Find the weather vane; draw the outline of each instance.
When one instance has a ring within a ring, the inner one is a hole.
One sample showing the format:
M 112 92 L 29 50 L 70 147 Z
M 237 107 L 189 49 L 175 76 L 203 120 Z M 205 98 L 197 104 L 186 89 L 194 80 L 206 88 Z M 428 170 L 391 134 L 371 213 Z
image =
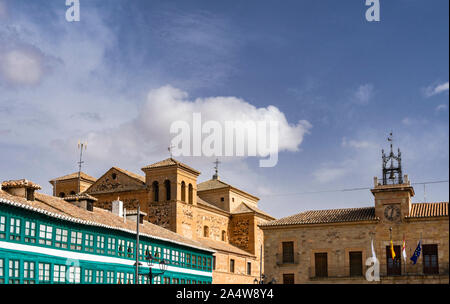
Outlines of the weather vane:
M 170 158 L 172 158 L 173 157 L 172 152 L 173 148 L 175 148 L 175 146 L 171 145 L 168 147 L 169 155 L 170 153 Z
M 212 163 L 215 164 L 214 170 L 215 168 L 215 174 L 213 175 L 213 179 L 219 179 L 218 172 L 218 167 L 221 162 L 218 159 L 217 157 L 215 162 Z

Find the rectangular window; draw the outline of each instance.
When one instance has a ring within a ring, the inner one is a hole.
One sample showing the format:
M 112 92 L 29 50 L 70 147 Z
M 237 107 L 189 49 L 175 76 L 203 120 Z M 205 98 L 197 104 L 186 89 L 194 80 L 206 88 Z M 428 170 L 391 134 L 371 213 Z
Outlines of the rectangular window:
M 290 264 L 294 263 L 294 243 L 292 242 L 282 242 L 282 262 L 283 264 L 292 263 Z
M 152 253 L 152 247 L 151 245 L 143 244 L 139 244 L 140 248 L 140 252 L 139 252 L 141 261 L 142 260 L 146 260 Z
M 191 265 L 191 254 L 187 253 L 186 254 L 186 264 L 189 268 Z
M 327 277 L 328 275 L 327 257 L 327 253 L 315 253 L 315 276 L 318 277 Z
M 170 278 L 168 277 L 164 277 L 164 284 L 170 284 Z
M 126 280 L 127 284 L 134 284 L 134 274 L 132 273 L 127 273 L 126 276 Z
M 85 250 L 89 252 L 94 252 L 94 236 L 91 234 L 86 233 L 85 236 Z
M 0 239 L 5 239 L 6 237 L 6 229 L 5 225 L 6 221 L 6 217 L 4 216 L 0 216 Z
M 360 251 L 356 252 L 349 252 L 349 260 L 350 272 L 349 270 L 350 276 L 362 276 L 362 271 L 363 266 L 362 261 L 362 252 Z
M 213 256 L 213 268 L 211 269 L 215 270 L 216 268 L 216 256 Z
M 167 261 L 168 262 L 170 262 L 170 250 L 166 248 L 164 248 L 163 251 L 163 259 Z
M 179 261 L 179 252 L 175 250 L 172 250 L 172 263 L 176 265 L 178 265 Z
M 121 256 L 125 256 L 125 241 L 120 239 L 118 241 L 118 255 Z
M 49 284 L 50 282 L 50 264 L 46 263 L 39 263 L 39 283 L 42 284 Z
M 92 284 L 93 282 L 93 270 L 89 269 L 85 269 L 84 274 L 84 283 L 87 284 Z
M 64 265 L 54 265 L 53 276 L 53 282 L 57 284 L 62 284 L 66 283 L 66 266 Z
M 116 239 L 112 238 L 108 238 L 107 247 L 107 253 L 110 255 L 115 255 L 116 253 Z
M 82 234 L 81 232 L 73 231 L 71 233 L 71 240 L 70 249 L 77 250 L 82 250 Z
M 68 248 L 68 230 L 63 229 L 59 228 L 56 228 L 55 233 L 55 246 L 57 247 L 64 248 Z
M 52 245 L 52 239 L 53 227 L 48 225 L 40 224 L 39 239 L 39 244 L 42 244 L 50 246 Z
M 186 254 L 184 252 L 180 252 L 180 263 L 183 267 L 185 265 L 186 259 Z
M 9 284 L 20 284 L 20 261 L 18 260 L 9 260 Z
M 207 258 L 207 270 L 209 270 L 210 272 L 211 268 L 211 258 Z
M 161 284 L 161 278 L 159 275 L 158 277 L 154 277 L 153 280 L 153 284 Z
M 24 284 L 35 284 L 35 264 L 34 262 L 24 261 Z
M 107 279 L 106 283 L 109 284 L 114 284 L 115 280 L 114 282 L 114 272 L 112 271 L 107 271 L 106 275 L 107 274 L 106 280 Z
M 439 274 L 438 255 L 438 245 L 436 244 L 424 244 L 422 249 L 423 251 L 423 273 L 429 275 L 435 274 Z
M 26 221 L 25 224 L 25 239 L 24 237 L 25 242 L 32 243 L 36 243 L 36 223 L 34 222 Z
M 127 255 L 130 259 L 131 258 L 134 256 L 134 243 L 130 241 L 127 241 Z
M 9 236 L 10 240 L 20 241 L 20 236 L 21 220 L 19 219 L 14 218 L 10 218 L 10 234 Z
M 235 261 L 234 259 L 230 259 L 230 272 L 233 273 L 235 272 Z
M 252 264 L 251 266 L 251 262 L 247 262 L 247 275 L 251 275 L 251 270 L 252 272 L 251 268 Z
M 294 274 L 283 274 L 283 284 L 295 284 L 295 278 Z
M 103 284 L 104 282 L 103 278 L 104 274 L 105 273 L 101 270 L 97 270 L 96 273 L 96 283 L 99 284 Z
M 197 267 L 196 263 L 197 265 L 197 260 L 195 255 L 192 255 L 192 268 L 194 269 L 198 268 Z
M 207 258 L 205 257 L 202 258 L 203 264 L 202 262 L 203 268 L 203 270 L 207 270 Z
M 173 278 L 172 283 L 175 284 L 179 284 L 179 279 L 177 278 Z
M 80 267 L 72 266 L 69 269 L 69 283 L 75 284 L 79 284 L 81 281 L 81 269 Z
M 117 275 L 117 284 L 125 284 L 125 273 L 121 272 L 118 272 Z
M 154 250 L 154 255 L 156 258 L 160 258 L 161 256 L 161 248 L 159 247 L 155 247 Z
M 0 284 L 4 284 L 4 259 L 0 259 Z
M 97 247 L 96 252 L 100 254 L 104 254 L 105 252 L 105 237 L 103 236 L 97 236 L 97 240 L 96 247 Z
M 387 274 L 388 276 L 401 275 L 401 256 L 400 247 L 401 246 L 398 245 L 394 246 L 395 257 L 393 260 L 390 246 L 386 246 L 386 254 Z

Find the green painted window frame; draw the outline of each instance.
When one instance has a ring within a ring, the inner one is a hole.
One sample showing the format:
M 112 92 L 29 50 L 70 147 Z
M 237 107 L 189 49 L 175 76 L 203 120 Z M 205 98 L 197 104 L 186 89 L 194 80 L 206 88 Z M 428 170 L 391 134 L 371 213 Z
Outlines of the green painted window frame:
M 12 216 L 10 217 L 9 230 L 9 240 L 12 241 L 21 241 L 21 224 L 22 222 L 20 218 L 17 218 Z
M 57 264 L 53 264 L 53 283 L 58 284 L 65 284 L 67 281 L 66 275 L 67 267 L 66 265 Z
M 95 248 L 96 253 L 101 254 L 105 254 L 105 237 L 106 236 L 97 234 L 96 237 L 96 250 Z
M 51 273 L 52 273 L 51 268 L 51 263 L 41 262 L 38 263 L 38 268 L 39 274 L 38 276 L 39 284 L 49 284 L 52 282 Z M 47 275 L 48 272 L 48 277 Z
M 41 223 L 40 225 L 39 223 L 39 239 L 38 243 L 41 245 L 51 246 L 55 243 L 53 243 L 53 238 L 54 226 Z
M 84 251 L 88 252 L 89 253 L 93 253 L 95 250 L 95 239 L 94 234 L 90 233 L 85 233 L 83 234 L 84 244 Z
M 37 231 L 36 227 L 38 226 L 36 222 L 34 221 L 29 220 L 25 220 L 24 235 L 24 239 L 25 243 L 29 243 L 36 244 L 36 240 L 37 236 L 36 231 Z
M 23 261 L 23 283 L 26 284 L 36 284 L 36 279 L 37 281 L 36 274 L 36 262 L 34 261 L 30 261 L 26 260 L 28 261 Z
M 9 259 L 8 264 L 8 270 L 9 274 L 8 275 L 8 284 L 21 284 L 21 275 L 20 277 L 21 269 L 20 260 L 16 259 Z
M 78 251 L 82 251 L 83 249 L 83 234 L 81 231 L 77 230 L 71 230 L 70 233 L 70 247 L 68 247 L 72 250 Z
M 67 249 L 69 245 L 68 246 L 69 240 L 69 230 L 61 227 L 55 227 L 55 241 L 54 243 L 56 248 L 62 248 Z M 60 233 L 57 232 L 59 231 Z
M 6 216 L 2 215 L 0 217 L 0 239 L 6 239 Z
M 115 237 L 107 237 L 107 254 L 110 255 L 116 256 L 117 254 L 117 245 L 116 247 L 117 242 Z

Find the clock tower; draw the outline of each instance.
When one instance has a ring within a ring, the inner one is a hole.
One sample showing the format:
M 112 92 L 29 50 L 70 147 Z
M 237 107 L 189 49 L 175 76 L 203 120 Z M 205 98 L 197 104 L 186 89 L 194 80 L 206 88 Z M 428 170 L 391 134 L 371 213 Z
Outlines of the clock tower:
M 410 183 L 407 175 L 402 175 L 401 153 L 399 148 L 397 154 L 393 153 L 392 136 L 391 132 L 388 140 L 390 143 L 390 152 L 387 156 L 382 149 L 382 177 L 380 181 L 376 176 L 374 179 L 374 187 L 371 191 L 375 198 L 375 214 L 383 223 L 392 225 L 399 224 L 404 220 L 405 216 L 409 216 L 411 209 L 411 197 L 414 196 L 414 190 Z

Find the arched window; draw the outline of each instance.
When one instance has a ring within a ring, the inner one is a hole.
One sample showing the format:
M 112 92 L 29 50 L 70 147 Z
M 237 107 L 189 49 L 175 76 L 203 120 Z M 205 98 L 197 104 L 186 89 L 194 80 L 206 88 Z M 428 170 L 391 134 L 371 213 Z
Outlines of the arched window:
M 65 197 L 65 193 L 64 192 L 60 192 L 59 195 L 60 198 L 64 198 Z
M 165 180 L 164 183 L 166 195 L 166 199 L 167 201 L 171 200 L 171 187 L 170 182 L 169 180 Z
M 222 241 L 226 241 L 226 231 L 222 231 Z
M 209 227 L 208 226 L 204 226 L 203 232 L 203 236 L 205 237 L 209 237 Z
M 192 184 L 189 184 L 188 189 L 189 187 L 188 192 L 189 190 L 188 196 L 188 200 L 189 204 L 193 204 L 193 188 Z
M 159 185 L 157 181 L 154 181 L 152 185 L 154 195 L 153 198 L 155 202 L 158 202 L 159 200 Z
M 181 201 L 185 202 L 186 200 L 186 186 L 184 181 L 182 181 L 181 186 Z

